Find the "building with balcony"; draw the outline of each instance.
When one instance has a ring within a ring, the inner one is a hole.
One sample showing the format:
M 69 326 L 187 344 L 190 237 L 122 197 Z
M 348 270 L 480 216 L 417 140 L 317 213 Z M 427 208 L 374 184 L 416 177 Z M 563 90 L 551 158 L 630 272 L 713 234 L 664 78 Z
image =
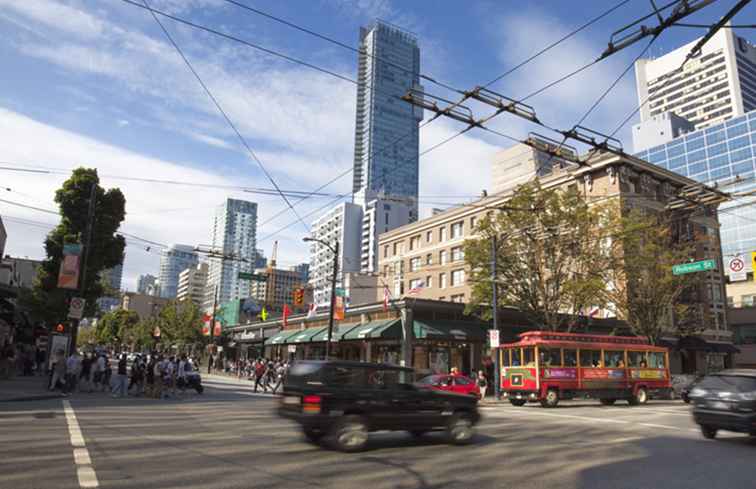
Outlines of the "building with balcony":
M 188 268 L 180 273 L 177 294 L 177 301 L 191 301 L 198 306 L 202 306 L 205 296 L 208 273 L 208 263 L 199 263 L 193 267 Z
M 159 282 L 160 290 L 160 297 L 168 299 L 175 299 L 177 295 L 179 276 L 181 272 L 187 268 L 195 266 L 199 261 L 199 256 L 194 249 L 194 247 L 187 245 L 175 244 L 161 251 Z

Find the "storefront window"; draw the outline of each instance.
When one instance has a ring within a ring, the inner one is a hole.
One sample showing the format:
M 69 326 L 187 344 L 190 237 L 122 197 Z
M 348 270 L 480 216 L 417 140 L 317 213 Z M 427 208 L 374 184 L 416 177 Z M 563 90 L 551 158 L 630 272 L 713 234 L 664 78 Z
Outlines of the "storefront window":
M 449 361 L 449 353 L 447 349 L 434 348 L 430 350 L 430 367 L 433 373 L 448 373 L 450 368 Z
M 414 355 L 413 364 L 416 369 L 425 370 L 429 369 L 429 360 L 428 351 L 426 347 L 422 346 L 416 346 L 414 349 Z

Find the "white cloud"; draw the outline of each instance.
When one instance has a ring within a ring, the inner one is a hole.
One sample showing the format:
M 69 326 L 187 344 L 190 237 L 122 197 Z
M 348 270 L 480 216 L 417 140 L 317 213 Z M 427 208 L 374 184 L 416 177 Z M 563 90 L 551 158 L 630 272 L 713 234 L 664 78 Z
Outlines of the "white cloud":
M 0 141 L 0 151 L 5 161 L 23 164 L 45 164 L 53 167 L 48 162 L 62 162 L 58 167 L 86 166 L 98 168 L 103 187 L 120 187 L 127 199 L 127 215 L 121 230 L 156 242 L 196 244 L 209 242 L 214 208 L 227 197 L 258 201 L 261 220 L 278 210 L 282 204 L 277 196 L 264 197 L 234 190 L 150 184 L 110 178 L 106 175 L 119 175 L 232 186 L 241 185 L 263 187 L 267 182 L 231 178 L 193 168 L 184 162 L 172 162 L 148 157 L 44 124 L 14 112 L 0 108 L 0 131 L 4 136 Z M 54 193 L 68 175 L 43 175 L 2 171 L 3 185 L 29 196 L 6 198 L 39 207 L 56 209 L 53 199 Z M 8 221 L 4 224 L 8 230 L 7 252 L 13 255 L 43 257 L 42 239 L 46 233 L 41 229 Z M 157 272 L 159 259 L 153 246 L 151 254 L 144 251 L 145 245 L 128 247 L 125 268 L 126 285 L 133 288 L 136 277 L 139 273 Z M 30 210 L 0 204 L 0 213 L 32 220 L 55 223 L 55 217 Z M 306 258 L 306 249 L 302 246 L 288 250 L 289 259 Z M 191 211 L 166 214 L 163 209 L 187 208 Z M 280 222 L 274 222 L 258 233 L 263 234 L 277 228 Z M 309 202 L 299 209 L 304 214 L 318 202 Z M 288 213 L 280 218 L 285 222 L 292 218 Z M 302 231 L 292 227 L 290 231 Z
M 0 0 L 0 8 L 7 9 L 6 11 L 12 11 L 36 22 L 43 24 L 45 27 L 66 32 L 83 38 L 95 38 L 101 36 L 105 30 L 105 22 L 84 11 L 59 2 L 48 0 Z

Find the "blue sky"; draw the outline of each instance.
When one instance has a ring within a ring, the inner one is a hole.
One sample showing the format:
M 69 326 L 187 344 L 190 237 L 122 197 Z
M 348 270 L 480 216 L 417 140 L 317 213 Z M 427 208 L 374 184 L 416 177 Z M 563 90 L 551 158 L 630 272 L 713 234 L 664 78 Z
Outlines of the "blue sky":
M 131 176 L 236 186 L 271 187 L 260 170 L 251 160 L 147 11 L 117 0 L 0 0 L 0 59 L 4 59 L 0 89 L 0 162 L 67 170 L 79 165 L 98 166 L 105 186 L 119 186 L 128 198 L 125 231 L 161 243 L 201 244 L 210 242 L 212 207 L 228 196 L 257 201 L 262 224 L 283 207 L 280 197 L 253 195 L 241 191 L 139 183 L 114 177 Z M 311 190 L 352 165 L 355 85 L 165 19 L 164 23 L 282 189 Z M 378 17 L 417 33 L 421 48 L 421 72 L 460 89 L 483 84 L 615 3 L 594 1 L 486 2 L 359 0 L 239 1 L 356 47 L 359 27 Z M 353 78 L 356 73 L 356 54 L 219 0 L 151 0 L 151 6 Z M 421 215 L 437 204 L 466 201 L 488 186 L 491 155 L 513 143 L 475 129 L 420 159 Z M 590 61 L 603 51 L 612 32 L 651 10 L 647 0 L 631 0 L 611 15 L 491 87 L 515 100 Z M 645 46 L 645 40 L 528 101 L 550 126 L 569 128 Z M 56 217 L 0 203 L 9 236 L 6 254 L 42 258 L 45 227 L 16 221 L 16 217 L 54 225 Z M 0 198 L 53 209 L 52 194 L 66 176 L 0 172 Z M 260 246 L 269 254 L 274 240 L 279 240 L 279 260 L 284 266 L 307 260 L 307 248 L 300 242 L 307 228 L 297 223 L 271 237 L 274 233 L 297 219 L 289 211 L 259 228 Z M 609 133 L 637 103 L 632 70 L 585 122 L 586 126 Z M 158 250 L 130 241 L 125 264 L 124 286 L 133 290 L 138 274 L 158 272 Z M 703 29 L 675 28 L 666 30 L 648 53 L 655 57 L 702 36 Z M 438 120 L 421 130 L 421 151 L 462 129 L 454 121 Z M 503 114 L 490 126 L 522 139 L 530 130 L 549 133 Z M 689 22 L 712 23 L 736 2 L 723 0 L 688 18 Z M 302 216 L 329 201 L 315 197 L 297 206 Z M 325 190 L 337 193 L 350 191 L 351 179 L 348 175 Z M 739 23 L 756 22 L 756 8 L 752 4 L 737 17 Z M 429 93 L 452 98 L 453 94 L 426 82 Z M 630 149 L 629 125 L 619 134 Z

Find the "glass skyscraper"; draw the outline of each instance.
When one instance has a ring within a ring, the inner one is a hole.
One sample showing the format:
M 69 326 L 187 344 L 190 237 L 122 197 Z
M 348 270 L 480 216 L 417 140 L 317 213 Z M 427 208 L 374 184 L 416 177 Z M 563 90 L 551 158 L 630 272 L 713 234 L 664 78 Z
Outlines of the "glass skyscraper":
M 199 261 L 199 257 L 192 246 L 179 244 L 175 244 L 161 252 L 159 282 L 160 297 L 171 299 L 175 299 L 177 295 L 179 278 L 180 273 L 187 268 L 195 267 Z
M 709 185 L 716 185 L 724 191 L 731 193 L 756 189 L 755 157 L 756 145 L 756 111 L 751 111 L 745 115 L 690 133 L 636 154 L 641 159 Z M 749 253 L 756 250 L 756 206 L 742 199 L 734 199 L 719 206 L 720 235 L 723 255 L 727 263 L 727 258 L 742 253 Z
M 210 259 L 206 292 L 204 305 L 206 309 L 212 309 L 217 287 L 217 304 L 219 305 L 234 299 L 245 298 L 250 295 L 250 285 L 249 280 L 239 279 L 239 272 L 253 272 L 257 260 L 256 239 L 257 213 L 257 203 L 234 199 L 227 199 L 225 203 L 217 208 L 214 223 L 212 239 L 213 251 L 224 254 L 224 258 L 214 257 Z
M 420 54 L 417 39 L 414 35 L 382 21 L 376 21 L 371 26 L 360 28 L 360 45 L 356 117 L 353 189 L 358 204 L 363 205 L 379 196 L 406 199 L 412 207 L 411 220 L 417 220 L 417 208 L 419 161 L 418 153 L 419 139 L 419 122 L 422 118 L 422 110 L 400 99 L 412 88 L 422 90 L 419 84 Z

